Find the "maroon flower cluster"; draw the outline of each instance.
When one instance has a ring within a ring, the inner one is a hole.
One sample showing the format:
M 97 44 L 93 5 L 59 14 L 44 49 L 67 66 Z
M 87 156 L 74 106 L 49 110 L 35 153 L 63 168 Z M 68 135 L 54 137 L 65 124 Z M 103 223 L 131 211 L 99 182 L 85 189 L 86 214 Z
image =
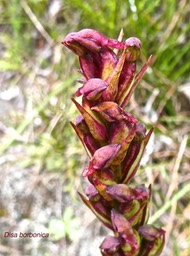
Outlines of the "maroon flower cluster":
M 81 114 L 76 118 L 76 123 L 71 123 L 76 133 L 90 157 L 90 160 L 83 172 L 83 176 L 88 178 L 90 184 L 86 189 L 86 196 L 79 193 L 82 200 L 105 226 L 113 231 L 114 235 L 106 237 L 100 247 L 102 255 L 107 256 L 128 256 L 133 255 L 146 256 L 150 255 L 155 256 L 160 254 L 163 248 L 165 234 L 164 230 L 157 228 L 152 225 L 147 224 L 148 218 L 148 206 L 151 192 L 151 188 L 144 185 L 133 187 L 130 184 L 136 173 L 145 148 L 153 130 L 152 128 L 147 134 L 144 124 L 140 123 L 136 118 L 124 109 L 128 103 L 133 92 L 150 64 L 151 56 L 142 68 L 139 73 L 136 73 L 136 63 L 140 55 L 141 48 L 141 44 L 140 40 L 134 37 L 129 38 L 124 42 L 114 39 L 110 39 L 96 31 L 91 29 L 85 29 L 78 32 L 71 33 L 67 35 L 62 43 L 73 52 L 78 55 L 81 69 L 80 71 L 83 77 L 79 82 L 83 84 L 76 92 L 77 97 L 82 96 L 82 104 L 80 104 L 73 98 L 72 100 Z

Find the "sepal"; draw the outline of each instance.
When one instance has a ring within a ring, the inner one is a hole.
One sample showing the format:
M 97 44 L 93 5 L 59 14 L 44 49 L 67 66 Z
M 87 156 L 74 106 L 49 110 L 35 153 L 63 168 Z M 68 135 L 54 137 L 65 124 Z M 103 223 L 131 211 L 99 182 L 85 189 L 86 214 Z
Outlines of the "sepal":
M 101 245 L 100 246 L 101 252 L 103 256 L 116 255 L 115 253 L 119 251 L 120 247 L 120 242 L 119 238 L 112 236 L 107 236 L 103 241 Z M 118 256 L 122 254 L 118 253 Z
M 139 233 L 142 238 L 142 242 L 140 254 L 142 256 L 159 256 L 161 253 L 162 252 L 165 240 L 165 232 L 163 229 L 154 227 L 155 226 L 147 224 L 145 225 L 140 227 L 138 230 Z
M 110 145 L 109 145 L 99 148 L 94 154 L 88 165 L 84 171 L 83 174 L 84 177 L 91 175 L 95 170 L 100 170 L 109 167 L 111 163 L 114 159 L 115 157 L 118 153 L 121 147 L 121 145 L 119 144 L 112 144 Z
M 102 223 L 107 227 L 112 230 L 113 230 L 112 224 L 111 222 L 109 210 L 107 209 L 106 208 L 101 201 L 96 201 L 94 202 L 89 200 L 83 195 L 79 192 L 78 193 L 80 197 L 87 207 L 91 209 L 91 210 Z
M 135 255 L 137 256 L 140 248 L 140 238 L 138 232 L 134 229 L 132 227 L 130 223 L 123 215 L 116 211 L 117 210 L 112 209 L 111 214 L 111 219 L 113 227 L 119 238 L 120 238 L 121 248 L 124 253 L 124 255 L 128 255 L 131 256 Z
M 92 100 L 97 100 L 101 95 L 103 91 L 107 88 L 108 84 L 104 81 L 101 79 L 97 78 L 93 78 L 91 79 L 90 79 L 81 87 L 76 91 L 76 96 L 78 97 L 82 95 L 84 95 L 87 99 L 91 101 Z

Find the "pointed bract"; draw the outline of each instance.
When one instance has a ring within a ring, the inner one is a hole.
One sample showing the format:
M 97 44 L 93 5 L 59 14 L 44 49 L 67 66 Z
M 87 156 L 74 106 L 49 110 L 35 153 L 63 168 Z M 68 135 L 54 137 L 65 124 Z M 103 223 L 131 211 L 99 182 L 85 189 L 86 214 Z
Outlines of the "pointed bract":
M 88 176 L 92 174 L 95 170 L 98 170 L 109 167 L 109 166 L 114 159 L 115 157 L 118 153 L 121 147 L 121 145 L 117 144 L 113 144 L 109 145 L 102 147 L 95 152 L 93 156 L 88 165 L 83 173 L 83 176 Z
M 93 137 L 99 141 L 105 141 L 107 136 L 107 134 L 106 127 L 96 119 L 88 112 L 87 112 L 85 108 L 78 103 L 78 102 L 73 99 L 72 100 L 76 106 L 83 116 L 84 119 Z
M 109 215 L 110 215 L 109 213 L 102 203 L 97 201 L 98 202 L 93 202 L 93 201 L 91 202 L 84 196 L 79 192 L 78 193 L 82 200 L 86 205 L 87 207 L 91 209 L 91 210 L 97 217 L 100 221 L 102 221 L 105 226 L 112 230 L 113 230 L 113 229 Z

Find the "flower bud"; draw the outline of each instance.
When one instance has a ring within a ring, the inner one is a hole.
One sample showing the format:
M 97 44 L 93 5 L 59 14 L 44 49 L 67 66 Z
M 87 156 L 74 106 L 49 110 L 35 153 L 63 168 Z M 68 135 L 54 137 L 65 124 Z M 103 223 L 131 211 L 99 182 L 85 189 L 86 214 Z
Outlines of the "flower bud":
M 145 190 L 144 186 L 143 189 L 141 187 L 133 188 L 132 188 L 125 184 L 118 184 L 114 185 L 107 187 L 106 192 L 110 195 L 111 195 L 113 199 L 115 199 L 120 202 L 122 203 L 126 203 L 127 202 L 135 199 L 136 200 L 144 199 L 144 198 L 148 199 L 149 195 L 149 191 L 147 190 Z
M 81 141 L 89 156 L 93 155 L 96 150 L 100 147 L 99 143 L 95 140 L 89 132 L 89 130 L 88 130 L 84 132 L 79 129 L 84 127 L 81 125 L 79 126 L 80 128 L 71 122 L 71 124 L 75 131 Z
M 152 225 L 146 224 L 148 225 L 141 226 L 138 230 L 139 233 L 142 238 L 142 244 L 140 254 L 142 256 L 159 256 L 161 253 L 162 252 L 165 240 L 165 232 L 163 229 L 159 228 L 157 228 Z
M 140 244 L 140 239 L 137 231 L 134 229 L 132 227 L 128 220 L 121 214 L 115 210 L 113 209 L 112 208 L 111 215 L 111 219 L 115 232 L 118 233 L 118 237 L 120 238 L 121 247 L 122 251 L 123 249 L 124 255 L 128 255 L 130 256 L 134 255 L 138 255 Z
M 98 201 L 100 198 L 100 196 L 97 190 L 94 186 L 95 185 L 89 184 L 86 189 L 85 192 L 85 193 L 88 197 L 90 201 Z
M 135 89 L 141 80 L 143 76 L 148 68 L 151 62 L 152 58 L 152 56 L 151 55 L 145 64 L 141 69 L 139 73 L 135 76 L 134 75 L 134 79 L 127 81 L 124 87 L 124 91 L 122 88 L 123 91 L 121 96 L 117 98 L 117 100 L 118 104 L 123 108 L 125 108 L 129 101 Z
M 114 158 L 118 153 L 121 147 L 121 145 L 117 144 L 113 144 L 109 145 L 99 148 L 94 154 L 88 165 L 83 173 L 84 178 L 85 177 L 90 175 L 96 170 L 101 170 L 101 169 L 109 167 Z
M 93 110 L 99 113 L 99 114 L 105 121 L 110 122 L 114 122 L 124 120 L 129 123 L 136 123 L 137 121 L 133 116 L 125 111 L 121 108 L 120 108 L 118 104 L 112 101 L 104 101 L 106 102 L 102 102 L 95 106 L 91 108 Z
M 100 247 L 102 254 L 103 255 L 107 256 L 112 255 L 116 255 L 115 253 L 119 250 L 120 246 L 120 242 L 119 238 L 111 236 L 107 236 L 109 237 L 106 237 L 100 246 Z M 119 253 L 118 255 L 120 255 Z
M 108 122 L 112 122 L 119 121 L 123 119 L 123 114 L 122 116 L 123 111 L 118 105 L 117 103 L 110 101 L 106 101 L 108 102 L 103 102 L 91 108 L 93 110 L 97 112 L 104 120 Z
M 114 52 L 114 51 L 109 48 L 105 46 L 106 47 L 103 47 L 99 53 L 101 62 L 101 68 L 100 66 L 101 73 L 100 77 L 108 83 L 110 81 L 106 81 L 108 78 L 112 73 L 117 65 L 118 61 L 118 58 Z
M 91 79 L 90 79 L 81 87 L 76 91 L 76 96 L 80 96 L 83 95 L 89 100 L 97 100 L 101 95 L 101 94 L 107 87 L 108 86 L 106 82 L 98 78 L 93 78 Z
M 119 207 L 120 212 L 126 217 L 132 226 L 133 227 L 144 225 L 147 221 L 148 215 L 148 206 L 149 200 L 148 200 L 145 198 L 141 200 L 133 200 L 129 202 L 120 204 Z
M 125 47 L 127 48 L 126 61 L 131 62 L 133 62 L 137 60 L 140 56 L 141 47 L 141 43 L 139 39 L 135 37 L 132 37 L 128 38 L 125 42 Z
M 101 63 L 100 54 L 97 52 L 88 52 L 87 54 L 82 57 L 79 57 L 80 66 L 81 68 L 81 72 L 85 78 L 87 80 L 95 78 L 100 78 L 101 76 Z

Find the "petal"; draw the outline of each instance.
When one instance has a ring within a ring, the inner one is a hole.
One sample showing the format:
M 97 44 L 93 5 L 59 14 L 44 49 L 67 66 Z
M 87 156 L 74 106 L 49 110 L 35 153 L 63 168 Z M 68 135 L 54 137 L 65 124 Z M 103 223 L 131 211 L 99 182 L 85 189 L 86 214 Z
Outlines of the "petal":
M 89 29 L 84 29 L 78 32 L 73 32 L 67 35 L 63 41 L 62 42 L 63 44 L 75 53 L 80 56 L 84 55 L 87 51 L 100 51 L 103 46 L 113 47 L 114 48 L 119 49 L 123 49 L 124 47 L 124 43 L 120 42 L 119 41 L 114 39 L 110 39 L 106 37 L 102 34 L 95 30 Z
M 85 192 L 85 193 L 91 201 L 97 201 L 99 198 L 99 194 L 96 188 L 91 184 L 89 184 L 86 189 Z
M 132 83 L 135 76 L 136 68 L 136 62 L 139 57 L 140 53 L 141 44 L 140 40 L 134 37 L 130 37 L 132 38 L 128 38 L 125 43 L 125 47 L 126 51 L 125 60 L 119 81 L 118 92 L 116 99 L 116 103 L 117 101 L 119 105 L 121 105 L 127 94 L 130 93 Z
M 146 128 L 144 124 L 140 122 L 139 121 L 136 125 L 136 139 L 137 137 L 139 141 L 139 138 L 141 140 L 145 137 L 146 133 Z
M 80 44 L 81 43 L 76 40 L 75 39 L 76 32 L 71 32 L 73 33 L 69 33 L 64 39 L 61 43 L 69 49 L 79 56 L 84 56 L 86 53 L 86 48 Z
M 84 142 L 84 135 L 82 131 L 81 133 L 81 131 L 74 123 L 70 122 L 77 135 L 82 143 L 85 149 L 89 156 L 92 155 L 90 153 L 86 147 L 86 146 Z
M 101 79 L 106 80 L 110 75 L 112 73 L 118 62 L 118 58 L 114 52 L 109 48 L 107 47 L 103 47 L 99 54 L 100 54 L 101 64 Z
M 92 177 L 93 178 L 89 177 L 89 181 L 93 184 L 101 196 L 108 202 L 112 200 L 112 198 L 108 195 L 106 191 L 107 185 L 106 185 L 99 180 L 98 176 L 92 175 Z
M 107 102 L 103 102 L 91 108 L 93 110 L 97 112 L 104 120 L 108 122 L 112 122 L 119 121 L 123 119 L 122 112 L 123 114 L 123 111 L 119 106 L 117 103 L 110 101 L 105 101 Z
M 83 141 L 86 147 L 90 154 L 91 157 L 99 147 L 100 149 L 100 145 L 94 138 L 91 134 L 84 134 Z
M 160 237 L 164 237 L 165 233 L 165 231 L 164 230 L 160 228 L 156 228 L 155 226 L 149 224 L 145 224 L 147 225 L 141 226 L 138 230 L 138 231 L 141 235 L 144 238 L 149 241 L 153 241 L 158 238 Z
M 135 75 L 136 69 L 136 61 L 134 62 L 129 62 L 125 61 L 120 77 L 119 82 L 118 88 L 118 92 L 116 97 L 116 101 L 120 106 L 126 95 L 128 93 L 129 89 L 128 89 L 132 83 Z
M 87 133 L 80 130 L 82 129 L 79 129 L 79 127 L 71 122 L 70 122 L 77 135 L 81 141 L 83 145 L 89 156 L 92 156 L 96 150 L 100 147 L 99 143 L 95 140 L 89 132 Z M 80 128 L 82 127 L 81 125 Z
M 154 227 L 153 225 L 147 225 L 149 224 L 142 226 L 141 226 L 138 231 L 140 235 L 143 239 L 142 240 L 142 244 L 141 248 L 140 255 L 145 256 L 160 256 L 163 249 L 165 241 L 165 232 L 163 229 Z
M 105 238 L 100 246 L 100 248 L 102 253 L 108 253 L 112 254 L 118 251 L 120 246 L 120 242 L 118 238 L 113 236 L 109 236 Z
M 145 191 L 145 187 L 141 188 L 134 188 L 134 189 L 125 184 L 118 184 L 114 185 L 107 187 L 106 192 L 112 196 L 114 200 L 115 199 L 119 201 L 119 202 L 124 203 L 136 199 L 134 200 L 138 200 L 146 198 L 146 200 L 149 196 L 149 192 L 147 188 Z
M 102 46 L 100 47 L 107 46 L 118 49 L 123 49 L 124 47 L 124 43 L 117 41 L 119 40 L 114 39 L 110 39 L 106 37 L 102 34 L 95 30 L 91 29 L 84 29 L 76 33 L 77 35 L 77 40 L 79 39 L 82 45 L 93 51 L 95 51 L 97 50 L 97 46 Z
M 135 37 L 132 37 L 128 38 L 125 42 L 125 46 L 127 49 L 126 61 L 133 62 L 135 61 L 140 57 L 141 43 L 139 39 Z
M 126 138 L 129 134 L 132 128 L 132 127 L 131 123 L 130 125 L 126 124 L 126 121 L 125 123 L 122 119 L 122 121 L 112 123 L 110 126 L 110 130 L 109 143 L 113 144 L 118 143 L 118 144 Z
M 93 78 L 91 79 L 90 79 L 81 87 L 77 90 L 76 95 L 76 96 L 80 96 L 83 95 L 89 100 L 97 100 L 101 95 L 101 94 L 107 87 L 108 86 L 106 82 L 101 79 L 97 78 Z
M 95 152 L 91 160 L 83 173 L 83 177 L 84 175 L 85 177 L 90 175 L 96 170 L 98 170 L 109 167 L 114 158 L 118 153 L 121 147 L 121 145 L 117 144 L 112 144 L 100 148 Z
M 121 145 L 117 144 L 112 144 L 110 145 L 109 145 L 102 147 L 96 151 L 92 159 L 93 167 L 95 169 L 100 169 L 108 167 L 110 165 L 114 158 L 118 153 L 121 147 Z
M 101 76 L 101 63 L 100 54 L 96 52 L 88 52 L 87 54 L 81 57 L 79 57 L 79 60 L 82 73 L 86 79 L 87 80 L 94 78 L 100 78 Z
M 86 124 L 84 119 L 82 115 L 80 114 L 76 117 L 76 120 L 75 124 L 80 131 L 84 133 L 89 133 L 89 130 L 87 124 Z

